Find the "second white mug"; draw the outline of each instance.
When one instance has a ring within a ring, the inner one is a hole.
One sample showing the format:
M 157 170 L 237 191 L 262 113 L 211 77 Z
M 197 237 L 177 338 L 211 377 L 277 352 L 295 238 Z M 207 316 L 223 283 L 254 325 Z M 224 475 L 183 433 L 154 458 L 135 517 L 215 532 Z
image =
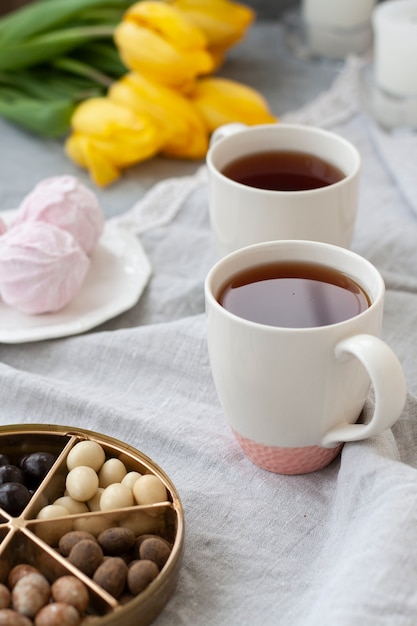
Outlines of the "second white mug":
M 237 249 L 259 242 L 281 239 L 297 239 L 321 241 L 349 248 L 352 240 L 357 210 L 359 178 L 361 166 L 361 157 L 355 146 L 338 134 L 312 126 L 277 123 L 249 127 L 243 124 L 231 124 L 220 127 L 213 134 L 206 161 L 209 175 L 209 209 L 211 225 L 218 254 L 221 257 Z M 269 154 L 273 152 L 280 152 L 285 154 L 300 153 L 315 161 L 313 168 L 330 166 L 340 171 L 340 180 L 315 188 L 288 190 L 261 188 L 238 182 L 225 173 L 225 169 L 242 157 L 259 153 Z

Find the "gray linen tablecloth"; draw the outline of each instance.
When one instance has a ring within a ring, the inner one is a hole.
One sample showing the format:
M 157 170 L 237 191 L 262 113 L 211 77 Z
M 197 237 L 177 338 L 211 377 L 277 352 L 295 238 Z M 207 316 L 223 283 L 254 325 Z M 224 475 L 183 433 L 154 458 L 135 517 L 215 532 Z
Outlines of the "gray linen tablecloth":
M 207 356 L 203 291 L 204 278 L 215 259 L 209 228 L 204 170 L 198 169 L 199 182 L 162 225 L 149 226 L 139 235 L 152 263 L 153 275 L 140 301 L 131 310 L 84 335 L 21 345 L 0 345 L 0 415 L 2 424 L 37 422 L 86 427 L 124 440 L 147 454 L 168 473 L 180 493 L 185 510 L 186 532 L 184 559 L 177 590 L 156 622 L 157 626 L 273 626 L 416 625 L 417 619 L 417 428 L 416 424 L 417 244 L 416 181 L 417 137 L 386 137 L 360 108 L 357 91 L 357 62 L 349 60 L 330 90 L 302 109 L 283 118 L 327 126 L 354 142 L 364 157 L 359 210 L 353 248 L 381 269 L 387 288 L 383 336 L 399 356 L 406 373 L 409 395 L 402 417 L 392 429 L 368 441 L 346 445 L 340 457 L 324 470 L 309 475 L 286 477 L 259 470 L 243 455 L 226 423 L 214 389 Z M 138 204 L 126 217 L 115 218 L 140 232 L 141 215 L 150 209 L 147 197 L 137 193 Z M 193 182 L 197 166 L 188 164 L 181 173 L 192 178 L 164 183 L 171 191 Z M 107 203 L 108 217 L 116 217 L 115 192 L 99 194 Z M 29 190 L 32 173 L 20 172 L 17 188 Z M 13 197 L 12 182 L 1 173 L 1 183 Z M 133 173 L 123 182 L 134 193 Z M 43 170 L 43 176 L 58 172 L 52 166 Z M 25 143 L 23 135 L 16 131 L 16 140 Z M 57 152 L 60 147 L 51 142 L 51 150 Z M 145 179 L 151 165 L 143 166 Z M 239 67 L 237 56 L 230 67 Z

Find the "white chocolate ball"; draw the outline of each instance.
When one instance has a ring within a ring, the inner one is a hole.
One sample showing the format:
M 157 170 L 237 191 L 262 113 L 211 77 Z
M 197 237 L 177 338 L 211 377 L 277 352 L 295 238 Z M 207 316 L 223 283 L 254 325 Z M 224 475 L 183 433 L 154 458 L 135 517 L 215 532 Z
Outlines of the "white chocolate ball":
M 69 496 L 78 501 L 85 502 L 91 499 L 95 494 L 99 485 L 99 480 L 96 472 L 91 467 L 85 466 L 77 466 L 68 473 L 66 480 L 66 488 Z
M 63 506 L 55 504 L 50 504 L 52 505 L 47 505 L 41 509 L 37 515 L 37 519 L 49 519 L 66 516 L 69 514 L 69 511 Z
M 150 474 L 146 474 L 138 478 L 133 487 L 133 493 L 136 503 L 140 505 L 144 505 L 153 504 L 167 501 L 167 493 L 165 485 L 162 482 L 157 476 Z
M 132 492 L 130 488 L 120 483 L 113 483 L 104 489 L 100 501 L 100 507 L 102 511 L 107 511 L 113 509 L 129 507 L 134 505 L 134 500 Z
M 160 528 L 163 523 L 159 516 L 164 514 L 160 512 L 156 516 L 153 512 L 149 514 L 143 510 L 139 510 L 133 515 L 128 517 L 123 521 L 122 525 L 127 528 L 133 531 L 136 536 L 150 533 L 153 534 Z
M 101 516 L 87 517 L 89 516 L 75 519 L 74 526 L 74 530 L 85 531 L 90 533 L 96 537 L 102 532 L 107 529 L 112 527 L 115 523 L 110 520 L 108 520 Z
M 128 487 L 133 490 L 133 485 L 134 485 L 136 481 L 141 475 L 139 472 L 133 471 L 131 471 L 126 474 L 126 476 L 122 479 L 121 484 L 122 484 Z
M 125 466 L 122 461 L 116 458 L 111 458 L 106 461 L 101 468 L 99 472 L 99 483 L 100 487 L 106 488 L 111 484 L 116 483 L 120 483 L 126 475 L 127 471 Z
M 67 457 L 67 467 L 70 472 L 74 467 L 82 465 L 90 467 L 97 472 L 99 471 L 105 461 L 105 453 L 102 447 L 98 442 L 86 440 L 78 443 L 72 448 Z
M 89 510 L 92 511 L 97 511 L 101 510 L 100 507 L 100 502 L 101 496 L 104 491 L 104 488 L 100 487 L 99 487 L 96 492 L 92 499 L 88 500 L 87 505 Z
M 69 514 L 78 514 L 88 512 L 88 508 L 85 503 L 78 501 L 74 499 L 69 496 L 62 496 L 56 500 L 53 504 L 56 505 L 60 505 L 67 509 Z

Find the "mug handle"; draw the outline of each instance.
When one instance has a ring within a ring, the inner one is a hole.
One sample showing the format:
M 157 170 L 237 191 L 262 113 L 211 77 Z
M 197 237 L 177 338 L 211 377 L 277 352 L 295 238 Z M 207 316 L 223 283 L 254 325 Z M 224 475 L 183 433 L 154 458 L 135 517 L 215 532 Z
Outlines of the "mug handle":
M 210 147 L 212 146 L 220 140 L 226 137 L 228 137 L 238 132 L 247 128 L 248 126 L 243 123 L 235 122 L 237 123 L 233 123 L 225 124 L 215 129 L 210 138 Z
M 344 442 L 361 440 L 375 435 L 392 426 L 401 415 L 406 399 L 407 390 L 403 370 L 397 357 L 387 344 L 377 337 L 365 334 L 352 336 L 338 343 L 335 349 L 336 357 L 341 360 L 347 360 L 352 355 L 360 360 L 365 367 L 370 377 L 374 389 L 375 401 L 375 408 L 372 418 L 365 424 L 343 424 L 335 426 L 327 432 L 322 441 L 322 447 L 333 447 Z

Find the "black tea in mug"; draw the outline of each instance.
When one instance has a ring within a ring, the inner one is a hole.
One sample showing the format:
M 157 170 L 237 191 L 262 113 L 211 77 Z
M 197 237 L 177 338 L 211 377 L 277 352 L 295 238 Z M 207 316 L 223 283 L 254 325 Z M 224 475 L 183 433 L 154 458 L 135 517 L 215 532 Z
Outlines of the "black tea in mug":
M 220 290 L 217 300 L 225 309 L 242 318 L 261 324 L 272 326 L 292 328 L 305 328 L 331 325 L 359 315 L 370 306 L 370 299 L 364 290 L 348 275 L 326 266 L 307 262 L 281 261 L 279 262 L 255 266 L 239 272 Z
M 278 191 L 299 191 L 320 188 L 333 184 L 345 178 L 345 174 L 338 168 L 330 163 L 312 154 L 294 151 L 273 150 L 248 154 L 233 160 L 222 169 L 222 173 L 227 177 L 239 183 L 256 188 Z

